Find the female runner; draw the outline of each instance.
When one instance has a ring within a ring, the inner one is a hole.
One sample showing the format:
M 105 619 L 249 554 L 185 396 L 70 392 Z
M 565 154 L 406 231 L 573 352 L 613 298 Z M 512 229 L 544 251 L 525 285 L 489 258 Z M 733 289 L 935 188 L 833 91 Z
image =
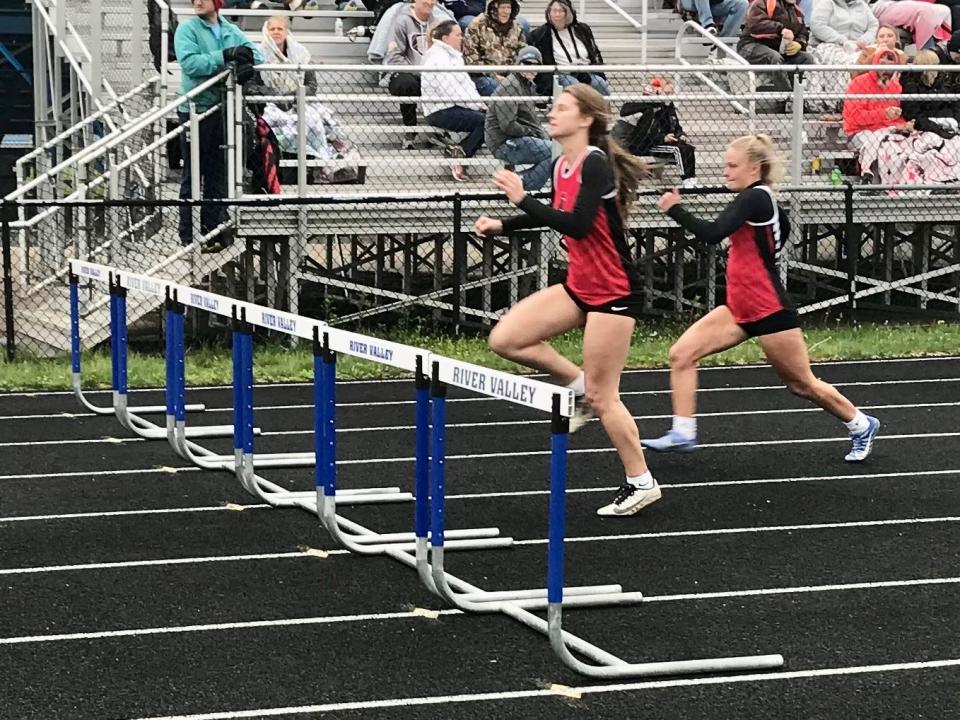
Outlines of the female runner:
M 489 345 L 499 356 L 548 373 L 557 381 L 573 389 L 578 397 L 578 413 L 570 424 L 573 432 L 595 413 L 613 443 L 623 464 L 626 478 L 611 503 L 596 511 L 602 516 L 630 515 L 661 498 L 661 491 L 645 463 L 637 425 L 619 397 L 619 382 L 641 305 L 639 279 L 633 267 L 625 237 L 623 219 L 646 167 L 618 146 L 609 136 L 606 100 L 589 85 L 578 84 L 563 89 L 548 116 L 550 136 L 562 146 L 562 154 L 554 164 L 552 201 L 550 207 L 526 195 L 519 176 L 506 170 L 498 171 L 492 180 L 524 214 L 500 220 L 482 216 L 474 224 L 478 235 L 509 234 L 524 228 L 549 227 L 562 234 L 568 257 L 567 280 L 526 297 L 501 318 L 489 337 Z M 583 370 L 557 352 L 545 340 L 583 325 Z
M 737 138 L 726 148 L 724 173 L 727 187 L 738 194 L 713 222 L 698 218 L 682 206 L 682 198 L 675 189 L 662 195 L 657 206 L 700 241 L 716 245 L 729 236 L 726 304 L 719 306 L 690 326 L 670 349 L 671 385 L 674 418 L 672 429 L 662 437 L 645 441 L 644 447 L 658 451 L 689 452 L 697 447 L 695 402 L 698 360 L 739 344 L 750 337 L 757 337 L 766 357 L 790 391 L 817 404 L 847 425 L 853 446 L 845 458 L 848 463 L 867 459 L 880 426 L 878 419 L 864 414 L 829 384 L 812 375 L 806 345 L 796 316 L 779 281 L 775 255 L 789 234 L 789 226 L 778 207 L 771 188 L 780 174 L 781 163 L 768 136 L 760 134 Z

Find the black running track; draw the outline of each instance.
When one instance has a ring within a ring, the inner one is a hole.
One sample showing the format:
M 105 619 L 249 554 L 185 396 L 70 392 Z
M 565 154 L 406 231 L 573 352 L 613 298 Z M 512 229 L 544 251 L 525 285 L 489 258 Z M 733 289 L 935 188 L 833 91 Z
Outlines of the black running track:
M 690 456 L 649 456 L 651 467 L 664 488 L 662 500 L 632 518 L 597 518 L 620 479 L 616 458 L 596 422 L 571 439 L 567 558 L 567 584 L 615 583 L 646 593 L 645 603 L 626 608 L 569 610 L 564 617 L 568 630 L 631 662 L 779 652 L 787 659 L 783 670 L 744 676 L 673 678 L 606 683 L 584 679 L 565 668 L 542 636 L 501 615 L 466 615 L 448 610 L 420 586 L 413 571 L 388 558 L 357 557 L 337 550 L 306 511 L 258 507 L 229 474 L 186 469 L 165 443 L 134 440 L 115 420 L 84 414 L 68 394 L 2 395 L 0 403 L 0 717 L 10 720 L 311 717 L 388 719 L 511 718 L 960 718 L 960 359 L 822 364 L 816 371 L 883 422 L 882 436 L 866 464 L 847 466 L 845 429 L 779 388 L 767 368 L 712 369 L 701 373 L 701 450 Z M 508 404 L 452 393 L 448 409 L 448 528 L 495 525 L 519 541 L 512 549 L 447 553 L 449 571 L 487 590 L 544 586 L 549 425 L 540 416 Z M 340 384 L 340 478 L 342 487 L 412 485 L 412 387 L 410 382 Z M 257 387 L 258 452 L 311 450 L 309 392 L 303 387 Z M 626 374 L 623 397 L 647 434 L 659 434 L 669 426 L 667 375 L 659 371 Z M 412 530 L 411 505 L 343 508 L 344 515 L 380 532 Z M 230 389 L 194 390 L 190 398 L 212 408 L 193 424 L 229 423 Z M 311 489 L 313 469 L 263 470 L 262 475 L 291 488 Z M 160 392 L 132 394 L 133 402 L 161 403 Z M 554 684 L 578 689 L 580 699 L 558 694 Z M 303 546 L 333 551 L 324 559 L 297 549 Z M 231 441 L 206 441 L 207 446 L 227 453 Z M 418 613 L 421 608 L 444 610 L 436 619 Z

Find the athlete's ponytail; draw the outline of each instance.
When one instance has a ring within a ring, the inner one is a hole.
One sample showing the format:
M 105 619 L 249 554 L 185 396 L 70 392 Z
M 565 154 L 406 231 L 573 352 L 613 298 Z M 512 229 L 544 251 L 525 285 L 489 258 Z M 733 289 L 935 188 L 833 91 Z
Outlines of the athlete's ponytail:
M 593 120 L 588 132 L 588 143 L 604 151 L 610 160 L 613 170 L 618 205 L 621 213 L 625 218 L 628 213 L 630 206 L 635 199 L 640 180 L 649 175 L 649 169 L 645 163 L 622 148 L 609 134 L 608 130 L 610 119 L 607 101 L 598 91 L 586 84 L 576 84 L 565 88 L 563 92 L 570 94 L 576 101 L 581 115 Z
M 737 138 L 730 143 L 730 147 L 736 147 L 743 150 L 749 163 L 760 165 L 761 181 L 764 185 L 773 186 L 783 178 L 783 161 L 777 152 L 773 141 L 768 135 L 760 133 L 742 136 Z

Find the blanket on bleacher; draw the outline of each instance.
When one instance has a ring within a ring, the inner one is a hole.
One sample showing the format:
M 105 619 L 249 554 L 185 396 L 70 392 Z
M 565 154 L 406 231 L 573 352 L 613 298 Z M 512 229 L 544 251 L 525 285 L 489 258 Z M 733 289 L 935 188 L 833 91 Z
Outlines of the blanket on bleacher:
M 858 152 L 862 174 L 875 174 L 881 184 L 900 185 L 935 184 L 960 181 L 960 136 L 945 139 L 934 133 L 913 131 L 908 134 L 898 130 L 888 128 L 880 130 L 861 131 L 854 136 L 851 143 Z

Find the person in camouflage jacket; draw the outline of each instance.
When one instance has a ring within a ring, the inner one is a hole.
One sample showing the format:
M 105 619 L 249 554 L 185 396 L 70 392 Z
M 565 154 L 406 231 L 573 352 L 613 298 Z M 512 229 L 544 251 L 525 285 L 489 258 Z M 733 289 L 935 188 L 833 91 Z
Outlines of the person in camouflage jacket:
M 523 30 L 517 19 L 520 7 L 517 0 L 490 0 L 486 7 L 486 13 L 474 19 L 468 27 L 464 37 L 463 54 L 466 65 L 515 65 L 519 50 L 527 45 Z M 492 95 L 503 77 L 495 75 L 473 74 L 474 81 L 480 94 L 486 96 Z

